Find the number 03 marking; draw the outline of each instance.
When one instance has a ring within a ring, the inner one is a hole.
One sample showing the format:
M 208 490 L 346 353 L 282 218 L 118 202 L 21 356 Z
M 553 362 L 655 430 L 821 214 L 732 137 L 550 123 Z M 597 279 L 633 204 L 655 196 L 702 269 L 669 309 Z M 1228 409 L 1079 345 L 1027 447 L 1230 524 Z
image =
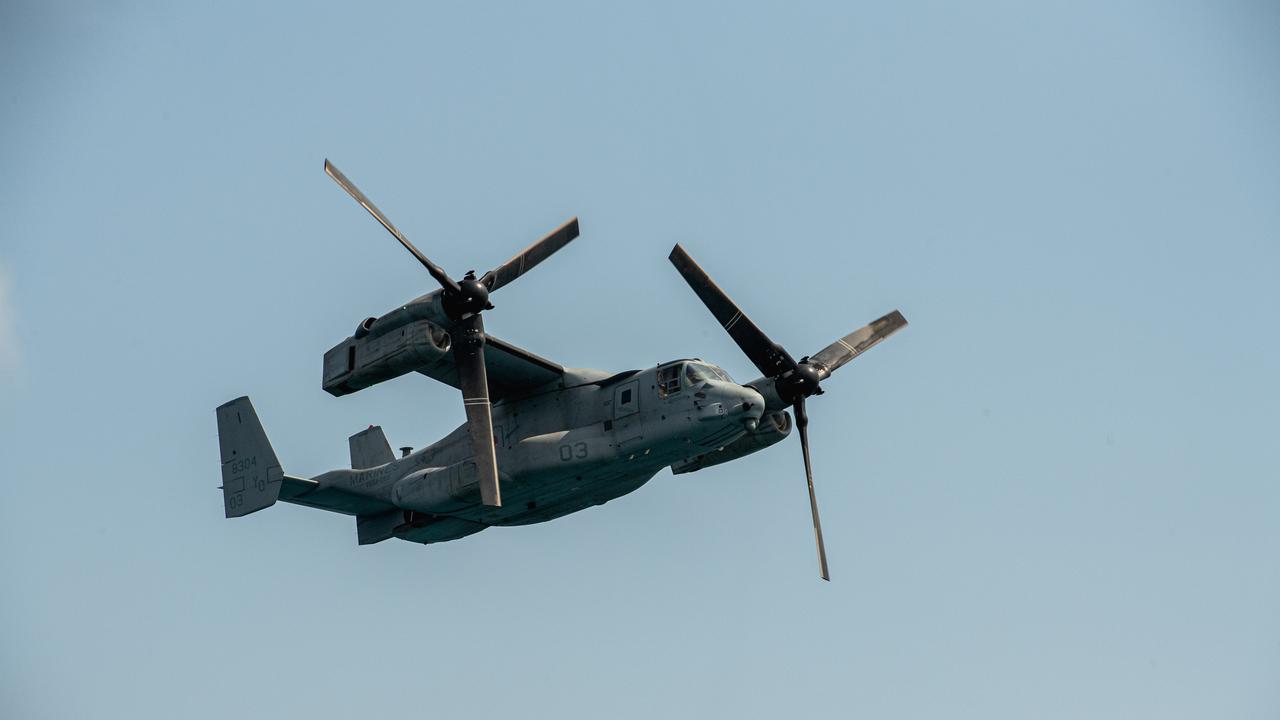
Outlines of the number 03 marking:
M 571 445 L 567 444 L 559 445 L 559 457 L 562 462 L 567 462 L 575 458 L 580 459 L 584 459 L 588 457 L 588 448 L 586 442 L 578 442 Z

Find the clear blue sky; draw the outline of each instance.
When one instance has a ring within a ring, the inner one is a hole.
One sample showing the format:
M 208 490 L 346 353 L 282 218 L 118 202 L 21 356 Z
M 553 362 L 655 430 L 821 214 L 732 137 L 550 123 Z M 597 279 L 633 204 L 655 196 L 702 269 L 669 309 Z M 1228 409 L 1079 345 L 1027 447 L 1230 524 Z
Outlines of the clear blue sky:
M 1280 338 L 1280 6 L 1266 2 L 836 3 L 789 8 L 673 3 L 486 5 L 475 3 L 91 3 L 18 1 L 0 5 L 0 707 L 4 718 L 511 717 L 1276 718 L 1280 713 Z M 413 376 L 338 400 L 320 390 L 320 355 L 357 325 L 431 287 L 425 273 L 321 171 L 329 156 L 435 259 L 452 272 L 489 268 L 574 213 L 582 218 L 581 240 L 496 298 L 490 332 L 568 365 L 620 370 L 697 354 L 748 380 L 752 369 L 665 260 L 678 240 L 783 344 L 803 355 L 897 306 L 912 326 L 840 372 L 811 405 L 816 470 L 834 582 L 818 581 L 798 442 L 689 476 L 662 474 L 635 495 L 546 525 L 489 531 L 453 544 L 356 546 L 353 520 L 284 504 L 237 522 L 222 519 L 214 406 L 249 393 L 288 472 L 306 476 L 347 463 L 346 436 L 380 422 L 394 445 L 423 445 L 462 422 L 456 391 Z

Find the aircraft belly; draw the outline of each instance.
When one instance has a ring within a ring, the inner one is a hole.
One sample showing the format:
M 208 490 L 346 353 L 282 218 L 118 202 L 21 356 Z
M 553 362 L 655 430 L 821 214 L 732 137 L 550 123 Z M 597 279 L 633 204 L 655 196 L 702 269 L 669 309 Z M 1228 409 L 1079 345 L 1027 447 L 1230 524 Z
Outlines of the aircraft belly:
M 508 526 L 534 524 L 551 520 L 604 503 L 638 489 L 651 479 L 662 467 L 647 463 L 620 469 L 607 467 L 583 474 L 568 474 L 553 478 L 545 477 L 536 485 L 536 499 L 494 517 L 486 518 L 485 522 L 491 525 Z
M 505 502 L 501 510 L 484 515 L 483 522 L 490 525 L 523 525 L 547 521 L 604 503 L 638 489 L 664 468 L 676 462 L 714 450 L 744 435 L 746 430 L 740 423 L 693 424 L 665 437 L 656 433 L 624 449 L 595 426 L 527 438 L 514 449 L 525 453 L 512 457 L 518 464 L 516 491 L 511 493 L 513 501 L 519 492 L 519 504 Z
M 428 544 L 459 539 L 486 529 L 489 525 L 452 517 L 440 517 L 421 522 L 415 522 L 407 524 L 396 530 L 394 537 L 407 541 L 424 544 Z

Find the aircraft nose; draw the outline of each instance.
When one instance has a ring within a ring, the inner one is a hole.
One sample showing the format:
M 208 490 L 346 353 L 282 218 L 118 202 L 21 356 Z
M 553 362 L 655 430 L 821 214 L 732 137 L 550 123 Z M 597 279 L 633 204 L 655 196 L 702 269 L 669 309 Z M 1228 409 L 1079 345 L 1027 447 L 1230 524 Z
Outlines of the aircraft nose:
M 729 383 L 707 383 L 700 391 L 701 401 L 697 403 L 697 417 L 701 421 L 731 420 L 744 423 L 749 430 L 753 429 L 765 410 L 764 400 L 760 394 L 751 388 Z

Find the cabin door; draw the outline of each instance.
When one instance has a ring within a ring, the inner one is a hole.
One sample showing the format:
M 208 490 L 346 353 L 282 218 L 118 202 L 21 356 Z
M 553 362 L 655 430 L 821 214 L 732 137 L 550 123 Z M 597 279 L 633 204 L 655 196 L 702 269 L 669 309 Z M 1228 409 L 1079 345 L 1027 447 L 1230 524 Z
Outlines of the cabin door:
M 615 387 L 613 398 L 613 429 L 615 441 L 620 449 L 628 450 L 642 443 L 643 435 L 641 422 L 639 380 L 634 380 Z

